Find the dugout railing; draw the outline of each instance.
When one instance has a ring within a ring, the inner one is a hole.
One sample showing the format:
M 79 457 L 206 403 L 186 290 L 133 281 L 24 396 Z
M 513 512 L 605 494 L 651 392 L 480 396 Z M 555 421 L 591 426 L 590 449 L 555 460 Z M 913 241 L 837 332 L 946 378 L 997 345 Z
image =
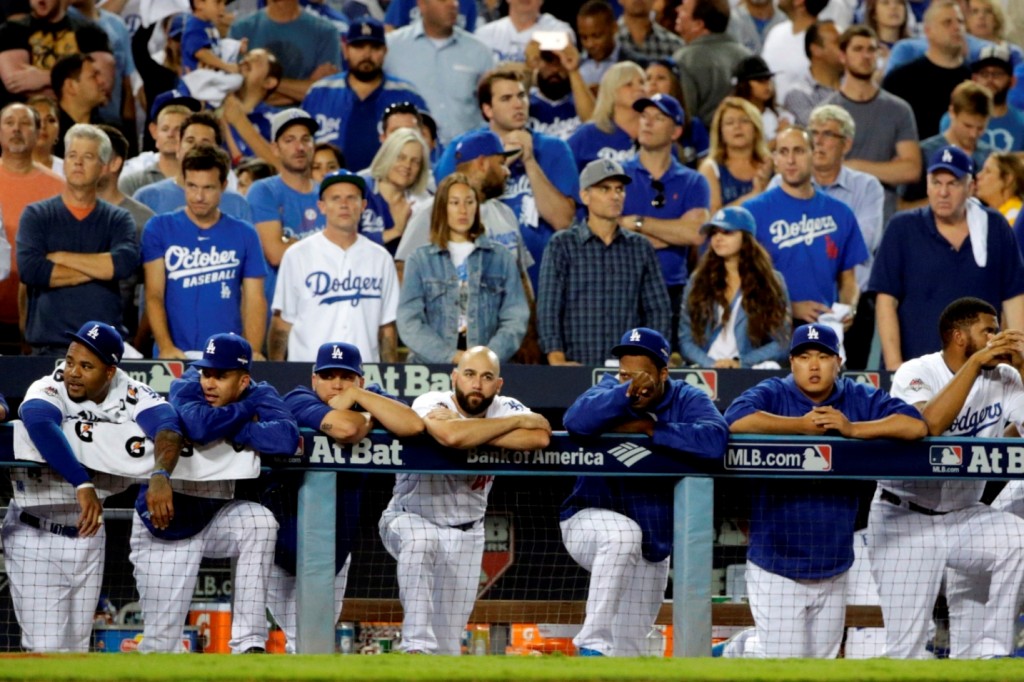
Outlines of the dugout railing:
M 1024 474 L 1024 448 L 1016 448 L 1017 441 L 948 440 L 934 439 L 911 444 L 821 439 L 735 437 L 722 461 L 712 465 L 656 451 L 626 467 L 611 452 L 632 438 L 611 436 L 587 443 L 584 452 L 602 452 L 603 468 L 572 461 L 572 454 L 585 445 L 558 433 L 545 452 L 568 453 L 569 463 L 550 462 L 534 467 L 493 456 L 487 461 L 461 462 L 439 455 L 425 438 L 401 444 L 408 454 L 426 452 L 430 455 L 396 463 L 383 463 L 384 449 L 373 462 L 373 445 L 392 451 L 393 439 L 385 434 L 373 434 L 352 459 L 348 449 L 335 450 L 309 433 L 302 443 L 307 457 L 272 464 L 309 471 L 307 497 L 319 500 L 334 480 L 333 472 L 460 471 L 525 476 L 628 475 L 685 477 L 676 487 L 677 527 L 672 586 L 675 608 L 663 608 L 658 622 L 675 624 L 674 648 L 678 655 L 707 655 L 711 625 L 744 625 L 752 623 L 748 606 L 736 603 L 710 603 L 713 542 L 714 479 L 805 476 L 872 480 L 880 478 L 953 478 L 1012 479 Z M 299 626 L 302 651 L 321 652 L 334 651 L 334 632 L 326 613 L 326 600 L 316 598 L 331 574 L 325 537 L 333 519 L 326 504 L 303 505 L 302 561 L 306 603 Z M 608 368 L 507 365 L 503 367 L 504 391 L 544 414 L 559 428 L 562 411 Z M 451 365 L 366 364 L 366 380 L 409 402 L 424 391 L 449 389 Z M 669 374 L 707 393 L 722 411 L 743 391 L 768 376 L 784 376 L 786 372 L 676 368 Z M 0 357 L 0 387 L 14 414 L 29 384 L 51 371 L 58 359 L 38 357 Z M 828 470 L 792 470 L 756 461 L 751 448 L 759 443 L 784 444 L 788 458 L 802 457 L 807 447 L 828 447 Z M 137 360 L 121 364 L 134 377 L 166 395 L 172 380 L 181 376 L 187 365 L 179 361 Z M 254 379 L 272 383 L 282 394 L 297 385 L 310 383 L 311 363 L 262 362 L 254 365 Z M 356 599 L 346 599 L 343 620 L 400 616 L 397 599 Z M 507 599 L 479 599 L 471 622 L 504 622 L 509 613 L 530 613 Z M 577 598 L 549 603 L 545 617 L 552 623 L 582 623 L 584 603 Z M 946 444 L 961 448 L 963 463 L 958 469 L 930 465 L 931 448 Z M 880 626 L 878 606 L 847 608 L 848 626 Z M 890 384 L 887 372 L 847 372 L 846 377 L 884 389 Z M 0 468 L 11 466 L 10 429 L 0 428 Z M 973 447 L 991 448 L 1001 455 L 993 461 L 985 455 L 974 461 Z M 848 454 L 859 449 L 870 456 L 862 458 Z M 376 526 L 376 518 L 362 521 Z
M 440 448 L 428 438 L 399 439 L 380 431 L 353 445 L 339 445 L 321 434 L 304 432 L 301 452 L 290 458 L 265 458 L 264 465 L 304 471 L 305 482 L 299 496 L 298 620 L 297 647 L 300 653 L 332 653 L 335 649 L 335 621 L 331 600 L 322 597 L 333 592 L 336 482 L 339 474 L 412 472 L 545 477 L 582 475 L 679 478 L 674 499 L 673 599 L 671 611 L 674 656 L 707 656 L 710 651 L 714 606 L 716 622 L 742 624 L 750 620 L 745 604 L 712 604 L 714 482 L 718 478 L 920 479 L 1009 480 L 1024 475 L 1024 442 L 1006 439 L 927 439 L 915 442 L 859 441 L 840 438 L 733 436 L 722 459 L 709 461 L 653 447 L 642 437 L 616 434 L 580 441 L 558 431 L 544 450 L 515 452 L 490 447 L 457 452 Z M 479 600 L 474 616 L 480 622 L 502 622 L 508 609 L 504 603 Z M 14 466 L 9 428 L 0 429 L 0 466 Z M 848 614 L 863 624 L 877 624 L 877 609 L 867 607 Z M 582 603 L 566 604 L 561 618 L 582 622 Z M 348 604 L 345 617 L 358 619 L 360 604 Z

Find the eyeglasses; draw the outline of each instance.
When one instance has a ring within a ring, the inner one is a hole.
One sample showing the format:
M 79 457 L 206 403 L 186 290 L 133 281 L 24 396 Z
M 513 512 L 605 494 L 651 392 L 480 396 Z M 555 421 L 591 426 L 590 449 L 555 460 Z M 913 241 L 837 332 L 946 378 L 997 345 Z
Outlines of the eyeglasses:
M 664 183 L 659 180 L 653 180 L 652 178 L 651 185 L 652 189 L 656 192 L 656 196 L 651 201 L 651 206 L 654 208 L 659 209 L 664 207 L 666 200 Z
M 844 140 L 846 136 L 842 134 L 826 130 L 812 130 L 814 129 L 808 131 L 812 139 L 823 138 L 827 140 Z

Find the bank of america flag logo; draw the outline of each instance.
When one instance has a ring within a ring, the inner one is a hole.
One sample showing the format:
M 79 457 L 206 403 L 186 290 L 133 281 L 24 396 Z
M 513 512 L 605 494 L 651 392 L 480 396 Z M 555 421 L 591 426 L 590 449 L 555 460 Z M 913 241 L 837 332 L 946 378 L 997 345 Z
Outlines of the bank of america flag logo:
M 628 468 L 652 454 L 651 451 L 641 446 L 631 443 L 623 443 L 609 450 L 609 453 Z

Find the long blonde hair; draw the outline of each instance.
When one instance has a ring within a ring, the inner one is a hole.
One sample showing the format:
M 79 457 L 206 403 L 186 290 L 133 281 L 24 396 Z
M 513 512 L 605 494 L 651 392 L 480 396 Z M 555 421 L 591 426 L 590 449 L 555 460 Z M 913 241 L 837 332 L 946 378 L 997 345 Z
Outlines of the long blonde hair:
M 755 138 L 753 148 L 753 158 L 756 163 L 766 163 L 770 158 L 770 153 L 767 143 L 761 114 L 752 103 L 747 100 L 733 96 L 729 96 L 724 98 L 716 110 L 712 120 L 710 135 L 709 157 L 720 165 L 726 162 L 727 149 L 722 136 L 722 122 L 725 112 L 729 109 L 741 110 L 752 121 L 755 131 Z
M 646 74 L 642 67 L 631 61 L 624 61 L 616 64 L 609 68 L 601 79 L 591 120 L 601 131 L 608 133 L 613 133 L 616 126 L 613 120 L 615 97 L 618 89 L 638 75 L 646 79 Z

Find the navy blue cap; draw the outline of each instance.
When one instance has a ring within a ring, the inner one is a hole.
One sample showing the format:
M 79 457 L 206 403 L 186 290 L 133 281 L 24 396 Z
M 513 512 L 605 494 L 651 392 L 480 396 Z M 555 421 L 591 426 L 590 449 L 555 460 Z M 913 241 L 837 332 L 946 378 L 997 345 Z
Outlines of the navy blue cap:
M 178 88 L 161 93 L 155 97 L 150 110 L 150 119 L 156 120 L 160 112 L 168 106 L 175 105 L 182 105 L 194 112 L 200 112 L 203 108 L 203 103 L 191 96 L 189 90 L 181 83 Z
M 243 337 L 233 333 L 222 333 L 213 335 L 207 339 L 202 358 L 192 363 L 193 367 L 222 370 L 232 370 L 239 369 L 249 372 L 252 360 L 252 348 L 248 341 Z
M 795 355 L 806 347 L 815 347 L 837 356 L 841 356 L 838 335 L 831 327 L 821 324 L 805 324 L 794 330 L 790 347 L 790 355 Z
M 700 232 L 705 235 L 713 228 L 718 228 L 729 232 L 738 231 L 747 232 L 756 237 L 756 220 L 749 210 L 741 206 L 731 206 L 719 209 L 709 221 L 700 227 Z
M 617 357 L 625 355 L 643 354 L 649 356 L 661 368 L 667 365 L 671 355 L 670 346 L 665 337 L 658 331 L 644 327 L 638 327 L 624 333 L 619 344 L 612 348 L 612 354 Z
M 333 369 L 341 369 L 351 371 L 363 377 L 363 372 L 361 354 L 358 348 L 354 345 L 342 342 L 334 342 L 321 345 L 318 351 L 314 372 L 318 373 L 324 370 Z
M 351 22 L 344 38 L 345 42 L 350 45 L 361 42 L 370 42 L 382 45 L 386 43 L 384 25 L 378 20 L 368 16 L 364 16 Z
M 509 156 L 515 154 L 519 150 L 506 151 L 500 138 L 489 129 L 484 128 L 469 132 L 458 139 L 454 153 L 457 163 L 465 163 L 481 157 L 494 155 Z
M 972 175 L 974 171 L 974 165 L 971 156 L 961 149 L 951 144 L 938 150 L 932 155 L 926 172 L 930 174 L 943 169 L 953 174 L 957 179 L 961 179 L 967 175 Z
M 76 332 L 67 332 L 66 336 L 70 339 L 86 346 L 99 357 L 102 362 L 108 365 L 119 365 L 124 353 L 124 342 L 119 332 L 110 325 L 99 321 L 91 321 L 86 323 Z
M 667 116 L 672 119 L 675 124 L 680 126 L 684 125 L 685 117 L 684 109 L 678 100 L 671 95 L 658 93 L 649 97 L 641 98 L 635 101 L 632 108 L 640 113 L 648 107 L 653 106 Z
M 320 184 L 319 195 L 322 198 L 326 189 L 333 185 L 341 183 L 348 183 L 358 187 L 365 199 L 367 189 L 365 180 L 361 176 L 346 169 L 339 169 L 324 176 Z

